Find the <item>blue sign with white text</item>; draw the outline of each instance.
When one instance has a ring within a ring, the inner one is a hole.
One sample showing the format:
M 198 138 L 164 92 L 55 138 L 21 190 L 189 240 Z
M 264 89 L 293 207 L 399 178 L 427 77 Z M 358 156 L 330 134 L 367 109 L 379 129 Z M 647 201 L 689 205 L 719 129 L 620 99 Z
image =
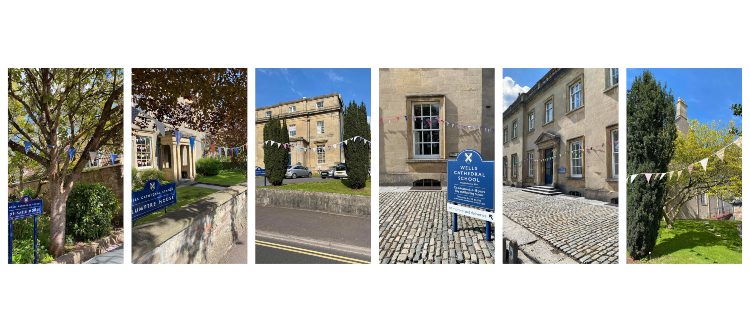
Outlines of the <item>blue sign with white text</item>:
M 8 217 L 9 221 L 35 216 L 41 215 L 43 211 L 43 203 L 41 199 L 32 199 L 28 196 L 24 196 L 20 201 L 14 202 L 10 202 L 8 205 Z
M 448 177 L 447 198 L 448 202 L 494 211 L 494 161 L 483 161 L 481 155 L 476 150 L 466 149 L 459 153 L 456 159 L 448 161 L 447 170 Z
M 163 185 L 157 180 L 148 180 L 142 190 L 132 192 L 132 220 L 134 221 L 158 210 L 167 208 L 168 206 L 176 204 L 177 199 L 176 192 L 176 183 L 170 183 Z

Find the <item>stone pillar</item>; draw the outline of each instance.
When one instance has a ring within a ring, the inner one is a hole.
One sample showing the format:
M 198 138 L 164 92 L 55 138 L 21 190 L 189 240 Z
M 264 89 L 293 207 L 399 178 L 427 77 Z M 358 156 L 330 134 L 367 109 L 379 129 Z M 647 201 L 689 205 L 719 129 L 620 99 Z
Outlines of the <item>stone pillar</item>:
M 187 147 L 189 158 L 188 156 L 189 164 L 189 173 L 190 179 L 195 179 L 195 161 L 194 152 L 192 148 L 191 149 L 189 145 Z
M 173 155 L 173 172 L 175 180 L 175 181 L 179 181 L 180 177 L 180 166 L 181 168 L 180 159 L 179 145 L 176 144 L 171 146 Z

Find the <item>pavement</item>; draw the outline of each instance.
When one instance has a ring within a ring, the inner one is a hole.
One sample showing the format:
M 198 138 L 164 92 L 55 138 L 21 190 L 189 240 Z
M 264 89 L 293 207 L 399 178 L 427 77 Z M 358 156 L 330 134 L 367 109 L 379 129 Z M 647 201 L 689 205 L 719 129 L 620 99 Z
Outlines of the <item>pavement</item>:
M 248 250 L 247 245 L 247 235 L 246 233 L 240 237 L 219 262 L 221 264 L 247 264 L 247 252 Z
M 293 184 L 298 183 L 313 182 L 322 181 L 324 180 L 319 177 L 310 177 L 306 178 L 295 178 L 297 179 L 286 178 L 284 179 L 283 184 Z M 255 186 L 264 186 L 264 181 L 265 177 L 260 177 L 256 176 L 255 179 Z M 270 182 L 266 184 L 270 185 Z
M 485 241 L 485 222 L 464 216 L 458 216 L 458 232 L 452 233 L 452 215 L 446 211 L 446 191 L 406 191 L 393 188 L 386 192 L 380 192 L 379 197 L 380 213 L 379 220 L 379 259 L 380 263 L 405 264 L 491 264 L 495 262 L 494 224 L 492 224 L 491 241 Z
M 217 185 L 201 183 L 198 183 L 191 186 L 206 188 L 218 190 L 222 190 L 226 189 L 226 187 Z
M 518 242 L 522 250 L 524 245 L 533 245 L 525 253 L 542 263 L 579 263 L 616 264 L 618 260 L 618 212 L 616 207 L 603 202 L 565 195 L 545 196 L 526 192 L 519 188 L 503 187 L 503 214 L 510 222 L 504 228 L 504 237 Z M 518 229 L 529 231 L 524 233 Z
M 256 206 L 256 263 L 261 264 L 286 263 L 369 263 L 371 250 L 370 243 L 370 218 L 286 208 Z
M 85 264 L 123 264 L 123 246 L 121 245 L 113 250 L 96 256 L 83 263 Z

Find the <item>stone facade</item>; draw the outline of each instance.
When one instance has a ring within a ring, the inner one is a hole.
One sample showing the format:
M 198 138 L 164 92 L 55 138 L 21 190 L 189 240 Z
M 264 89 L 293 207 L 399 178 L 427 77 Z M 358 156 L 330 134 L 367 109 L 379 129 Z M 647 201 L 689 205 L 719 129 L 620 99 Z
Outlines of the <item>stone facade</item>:
M 322 192 L 316 192 L 292 190 L 284 190 L 269 188 L 256 188 L 256 206 L 280 208 L 288 208 L 345 215 L 365 217 L 370 217 L 370 204 L 371 198 L 368 196 L 348 195 Z
M 503 113 L 503 185 L 522 187 L 540 185 L 548 185 L 556 187 L 565 193 L 610 202 L 618 202 L 619 155 L 618 120 L 618 90 L 619 76 L 616 69 L 605 68 L 597 69 L 552 69 L 526 93 L 520 95 Z
M 327 169 L 343 161 L 344 157 L 341 148 L 332 149 L 327 146 L 342 142 L 342 122 L 343 100 L 340 94 L 331 94 L 285 102 L 270 106 L 256 108 L 255 134 L 256 140 L 256 152 L 255 165 L 264 168 L 263 137 L 263 127 L 269 121 L 270 117 L 279 118 L 286 123 L 290 133 L 290 164 L 300 164 L 309 168 L 313 172 Z
M 150 124 L 143 128 L 133 123 L 131 141 L 132 147 L 131 164 L 136 170 L 159 169 L 169 181 L 194 180 L 196 176 L 195 163 L 209 151 L 209 146 L 204 146 L 203 139 L 207 137 L 205 133 L 182 127 L 178 127 L 181 135 L 179 144 L 175 140 L 174 126 L 165 123 L 166 129 L 164 136 Z M 189 140 L 191 136 L 196 137 L 194 148 L 190 148 Z
M 400 185 L 404 186 L 440 183 L 441 187 L 446 184 L 446 161 L 455 158 L 459 152 L 465 149 L 474 149 L 481 153 L 484 160 L 494 160 L 494 80 L 494 69 L 380 69 L 379 92 L 379 110 L 381 118 L 379 155 L 380 156 L 380 185 Z

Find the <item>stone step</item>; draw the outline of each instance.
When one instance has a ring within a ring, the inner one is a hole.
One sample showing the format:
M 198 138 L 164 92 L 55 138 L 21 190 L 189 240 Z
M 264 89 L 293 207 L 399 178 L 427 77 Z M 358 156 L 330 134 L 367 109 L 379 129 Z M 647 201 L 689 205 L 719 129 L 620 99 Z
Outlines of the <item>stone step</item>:
M 541 195 L 551 196 L 555 195 L 559 195 L 563 193 L 562 192 L 555 188 L 551 186 L 529 186 L 531 187 L 524 188 L 523 191 L 524 191 Z

